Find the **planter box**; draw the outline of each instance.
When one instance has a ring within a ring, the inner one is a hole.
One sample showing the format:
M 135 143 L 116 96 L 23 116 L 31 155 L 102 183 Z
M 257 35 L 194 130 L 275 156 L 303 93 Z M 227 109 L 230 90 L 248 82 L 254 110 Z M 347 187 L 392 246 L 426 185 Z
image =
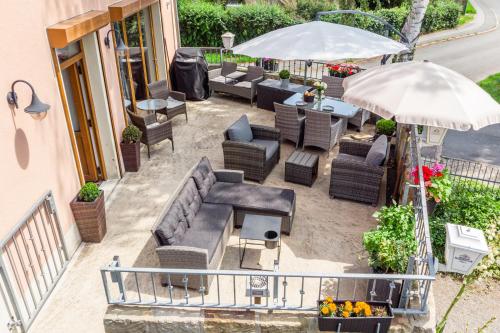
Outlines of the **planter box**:
M 132 143 L 133 144 L 127 143 L 123 143 L 123 141 L 120 145 L 125 171 L 132 172 L 137 172 L 140 167 L 140 142 Z
M 105 210 L 104 195 L 102 191 L 99 196 L 94 202 L 86 202 L 78 201 L 78 197 L 76 197 L 71 201 L 70 206 L 73 212 L 74 217 L 82 239 L 81 241 L 98 243 L 103 239 L 106 233 L 106 221 Z
M 319 331 L 351 332 L 364 332 L 369 333 L 376 332 L 383 333 L 388 332 L 391 322 L 394 317 L 391 308 L 387 302 L 370 302 L 368 301 L 364 303 L 371 305 L 386 307 L 388 316 L 382 317 L 352 317 L 348 318 L 334 317 L 324 317 L 318 316 L 318 327 Z M 343 303 L 344 301 L 339 300 L 334 302 L 337 304 Z M 322 302 L 319 300 L 318 305 Z

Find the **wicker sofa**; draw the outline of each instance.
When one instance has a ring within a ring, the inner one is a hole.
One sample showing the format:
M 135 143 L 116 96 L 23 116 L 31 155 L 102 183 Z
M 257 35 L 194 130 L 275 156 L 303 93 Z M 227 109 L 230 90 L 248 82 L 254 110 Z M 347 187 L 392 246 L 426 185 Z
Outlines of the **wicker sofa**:
M 230 70 L 223 67 L 228 63 L 224 63 L 222 68 L 214 69 L 209 72 L 209 87 L 212 92 L 221 92 L 245 98 L 250 100 L 251 106 L 256 96 L 257 86 L 258 83 L 264 81 L 264 72 L 263 68 L 255 66 L 248 66 L 246 74 L 236 71 L 236 69 L 232 72 L 226 73 Z M 235 79 L 230 76 L 235 73 L 245 74 L 241 77 Z
M 224 159 L 224 165 L 226 169 L 240 170 L 244 171 L 245 179 L 253 180 L 262 183 L 279 161 L 280 157 L 280 130 L 272 127 L 249 124 L 247 116 L 244 115 L 223 132 L 225 140 L 222 144 Z M 235 129 L 246 131 L 247 135 L 243 137 L 237 137 L 232 133 L 235 133 Z
M 380 188 L 385 169 L 385 164 L 389 156 L 390 148 L 387 142 L 387 137 L 384 135 L 378 138 L 374 143 L 353 141 L 349 140 L 341 140 L 339 154 L 332 162 L 331 169 L 331 176 L 329 193 L 331 198 L 342 198 L 362 202 L 369 203 L 376 207 L 378 201 Z
M 243 183 L 243 171 L 227 170 L 213 170 L 208 159 L 204 157 L 188 173 L 157 220 L 152 229 L 152 233 L 157 244 L 156 251 L 161 268 L 209 269 L 217 269 L 221 263 L 225 248 L 234 226 L 241 226 L 246 213 L 277 216 L 282 218 L 282 233 L 290 234 L 294 217 L 296 196 L 293 190 Z M 201 277 L 190 277 L 187 283 L 188 288 L 197 289 L 203 285 L 208 290 L 212 279 L 203 282 Z M 162 276 L 162 283 L 166 285 L 170 284 L 183 287 L 182 276 Z

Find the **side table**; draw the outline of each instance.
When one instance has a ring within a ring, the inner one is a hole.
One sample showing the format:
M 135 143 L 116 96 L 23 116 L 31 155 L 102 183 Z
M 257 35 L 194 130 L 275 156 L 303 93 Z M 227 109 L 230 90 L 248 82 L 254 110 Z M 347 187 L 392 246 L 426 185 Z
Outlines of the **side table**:
M 297 183 L 307 185 L 311 187 L 317 177 L 318 173 L 318 163 L 319 159 L 317 155 L 312 154 L 296 150 L 289 156 L 285 163 L 285 181 Z

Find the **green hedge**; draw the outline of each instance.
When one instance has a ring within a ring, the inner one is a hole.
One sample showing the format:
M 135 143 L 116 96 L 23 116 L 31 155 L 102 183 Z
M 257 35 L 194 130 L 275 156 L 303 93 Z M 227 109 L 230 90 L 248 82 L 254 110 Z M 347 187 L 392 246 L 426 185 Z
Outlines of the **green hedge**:
M 179 2 L 179 20 L 181 32 L 182 46 L 210 46 L 215 47 L 222 46 L 221 35 L 228 30 L 236 34 L 236 44 L 238 44 L 270 31 L 298 23 L 304 19 L 308 20 L 312 19 L 317 11 L 331 9 L 332 4 L 324 0 L 298 0 L 295 14 L 288 12 L 281 6 L 260 4 L 246 5 L 225 9 L 222 5 L 201 1 L 188 1 L 184 0 Z M 461 11 L 460 6 L 453 0 L 435 0 L 429 5 L 422 27 L 422 32 L 430 32 L 457 27 Z M 321 20 L 358 27 L 377 33 L 384 34 L 384 27 L 373 19 L 359 15 L 344 15 L 323 16 Z M 402 28 L 410 10 L 407 4 L 399 7 L 369 11 L 374 15 L 382 17 L 398 29 Z

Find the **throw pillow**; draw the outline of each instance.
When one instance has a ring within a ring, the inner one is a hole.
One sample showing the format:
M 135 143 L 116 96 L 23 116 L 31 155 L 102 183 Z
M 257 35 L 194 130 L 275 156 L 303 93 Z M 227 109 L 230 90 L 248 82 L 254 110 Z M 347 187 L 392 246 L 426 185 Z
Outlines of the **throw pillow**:
M 229 127 L 228 132 L 229 139 L 232 141 L 249 142 L 253 141 L 253 136 L 249 121 L 246 115 L 243 115 L 239 120 Z
M 384 161 L 386 154 L 388 141 L 387 143 L 387 136 L 385 135 L 381 135 L 372 145 L 365 159 L 365 163 L 371 166 L 381 166 Z

